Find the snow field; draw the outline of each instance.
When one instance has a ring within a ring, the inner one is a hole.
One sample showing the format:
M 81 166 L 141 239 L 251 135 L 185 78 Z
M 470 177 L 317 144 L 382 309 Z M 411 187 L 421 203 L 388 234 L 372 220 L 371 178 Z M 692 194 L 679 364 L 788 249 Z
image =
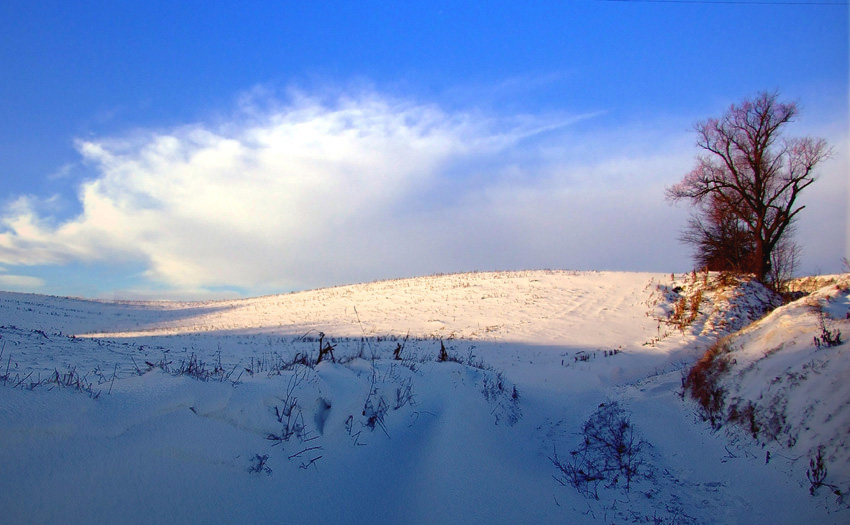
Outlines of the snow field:
M 716 299 L 707 293 L 695 324 L 683 333 L 659 322 L 672 307 L 671 291 L 680 285 L 687 293 L 688 279 L 654 274 L 533 271 L 450 275 L 373 283 L 245 300 L 202 303 L 115 303 L 0 293 L 0 340 L 5 388 L 0 388 L 0 459 L 5 474 L 0 483 L 0 512 L 8 522 L 82 521 L 163 522 L 222 522 L 505 523 L 509 522 L 842 523 L 848 511 L 825 496 L 808 495 L 804 459 L 784 459 L 778 447 L 767 465 L 760 444 L 739 434 L 712 431 L 679 396 L 683 368 L 700 356 L 720 330 L 706 329 Z M 553 452 L 565 456 L 581 442 L 581 425 L 601 403 L 620 402 L 638 433 L 648 442 L 649 475 L 628 492 L 602 488 L 598 502 L 554 481 Z M 71 369 L 88 381 L 95 396 L 61 384 L 26 385 Z M 339 362 L 306 366 L 292 362 L 300 354 L 317 358 L 320 331 Z M 714 316 L 739 321 L 748 309 L 733 301 Z M 441 338 L 453 361 L 437 362 Z M 176 373 L 193 363 L 202 370 L 196 376 Z M 392 357 L 401 344 L 401 361 Z

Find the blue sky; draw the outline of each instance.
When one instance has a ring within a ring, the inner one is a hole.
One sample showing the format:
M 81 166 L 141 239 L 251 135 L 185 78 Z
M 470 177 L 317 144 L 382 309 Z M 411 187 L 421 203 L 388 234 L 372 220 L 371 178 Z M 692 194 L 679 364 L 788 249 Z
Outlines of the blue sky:
M 575 1 L 550 2 L 81 2 L 5 2 L 0 8 L 0 160 L 0 289 L 107 298 L 198 298 L 264 294 L 385 278 L 470 270 L 549 268 L 681 272 L 691 269 L 689 249 L 676 241 L 689 210 L 665 202 L 662 191 L 691 169 L 696 151 L 692 125 L 761 90 L 777 90 L 803 107 L 800 119 L 787 129 L 788 134 L 825 137 L 837 154 L 820 167 L 820 180 L 807 191 L 798 231 L 802 273 L 841 271 L 841 258 L 848 255 L 848 6 L 737 2 Z

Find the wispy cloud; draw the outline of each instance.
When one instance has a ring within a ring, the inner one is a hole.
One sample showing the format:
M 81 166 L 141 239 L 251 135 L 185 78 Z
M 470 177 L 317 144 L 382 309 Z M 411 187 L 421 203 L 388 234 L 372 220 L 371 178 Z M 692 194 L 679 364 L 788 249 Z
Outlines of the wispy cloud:
M 58 223 L 35 197 L 17 197 L 1 219 L 0 262 L 14 266 L 93 262 L 143 262 L 147 282 L 177 290 L 200 290 L 229 286 L 256 293 L 439 271 L 540 266 L 648 269 L 672 258 L 653 246 L 660 233 L 669 244 L 677 225 L 669 219 L 684 214 L 663 204 L 661 190 L 689 166 L 691 152 L 681 147 L 689 139 L 626 129 L 580 134 L 574 126 L 593 115 L 567 117 L 546 115 L 506 119 L 475 112 L 448 112 L 436 106 L 369 93 L 320 101 L 301 94 L 284 103 L 252 95 L 241 100 L 239 115 L 219 121 L 77 143 L 78 151 L 98 176 L 79 186 L 80 215 Z

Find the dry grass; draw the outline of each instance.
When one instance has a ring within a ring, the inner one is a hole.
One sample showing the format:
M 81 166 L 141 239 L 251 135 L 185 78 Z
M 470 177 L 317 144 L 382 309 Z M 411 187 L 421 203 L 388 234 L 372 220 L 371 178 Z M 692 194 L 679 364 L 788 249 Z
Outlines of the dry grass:
M 725 337 L 715 342 L 693 367 L 683 381 L 683 386 L 685 390 L 692 398 L 696 400 L 700 408 L 700 414 L 703 418 L 711 423 L 713 427 L 718 428 L 722 425 L 725 403 L 725 392 L 720 383 L 723 374 L 729 370 L 730 364 L 725 357 L 731 350 L 729 338 Z

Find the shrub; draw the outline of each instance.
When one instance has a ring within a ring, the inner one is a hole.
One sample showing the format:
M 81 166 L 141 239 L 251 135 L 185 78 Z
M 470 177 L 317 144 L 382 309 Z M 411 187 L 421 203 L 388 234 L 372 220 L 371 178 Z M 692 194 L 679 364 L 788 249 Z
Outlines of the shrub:
M 687 294 L 682 294 L 685 290 L 678 286 L 671 291 L 675 294 L 680 294 L 673 305 L 672 310 L 664 321 L 669 325 L 676 327 L 683 333 L 695 322 L 699 314 L 699 309 L 703 299 L 705 285 L 700 286 L 697 280 L 696 273 L 692 279 L 692 284 L 697 289 Z
M 70 366 L 65 373 L 61 373 L 55 368 L 54 373 L 40 383 L 48 385 L 56 385 L 57 388 L 66 387 L 71 388 L 76 391 L 88 394 L 93 399 L 97 399 L 100 395 L 100 391 L 95 391 L 93 383 L 76 371 L 76 367 Z
M 713 428 L 719 428 L 721 425 L 725 402 L 724 400 L 725 390 L 720 386 L 722 375 L 729 370 L 729 362 L 724 356 L 731 350 L 728 338 L 722 338 L 712 345 L 688 373 L 683 382 L 684 389 L 692 398 L 696 400 L 700 408 L 700 416 L 711 423 Z
M 740 407 L 734 404 L 729 410 L 728 421 L 736 423 L 747 429 L 754 439 L 758 439 L 761 428 L 757 416 L 757 407 L 748 400 Z
M 810 494 L 815 496 L 817 489 L 824 485 L 824 482 L 827 474 L 827 470 L 823 455 L 823 446 L 818 447 L 816 455 L 810 459 L 810 467 L 807 471 L 807 478 L 810 483 Z
M 621 485 L 626 492 L 630 490 L 632 481 L 640 477 L 650 477 L 649 469 L 644 458 L 643 451 L 648 444 L 637 436 L 627 413 L 615 402 L 600 405 L 584 424 L 582 430 L 582 444 L 576 449 L 572 451 L 570 460 L 566 463 L 559 458 L 556 451 L 550 459 L 560 473 L 554 478 L 563 485 L 569 484 L 584 496 L 599 499 L 598 486 L 604 482 L 606 487 L 611 488 Z
M 832 330 L 826 326 L 826 315 L 821 308 L 817 307 L 817 311 L 819 316 L 819 322 L 820 336 L 814 336 L 814 344 L 816 348 L 830 348 L 842 344 L 840 330 Z
M 271 476 L 272 470 L 267 464 L 269 457 L 267 454 L 261 455 L 256 453 L 252 460 L 253 463 L 248 469 L 249 472 L 254 473 L 264 473 Z

